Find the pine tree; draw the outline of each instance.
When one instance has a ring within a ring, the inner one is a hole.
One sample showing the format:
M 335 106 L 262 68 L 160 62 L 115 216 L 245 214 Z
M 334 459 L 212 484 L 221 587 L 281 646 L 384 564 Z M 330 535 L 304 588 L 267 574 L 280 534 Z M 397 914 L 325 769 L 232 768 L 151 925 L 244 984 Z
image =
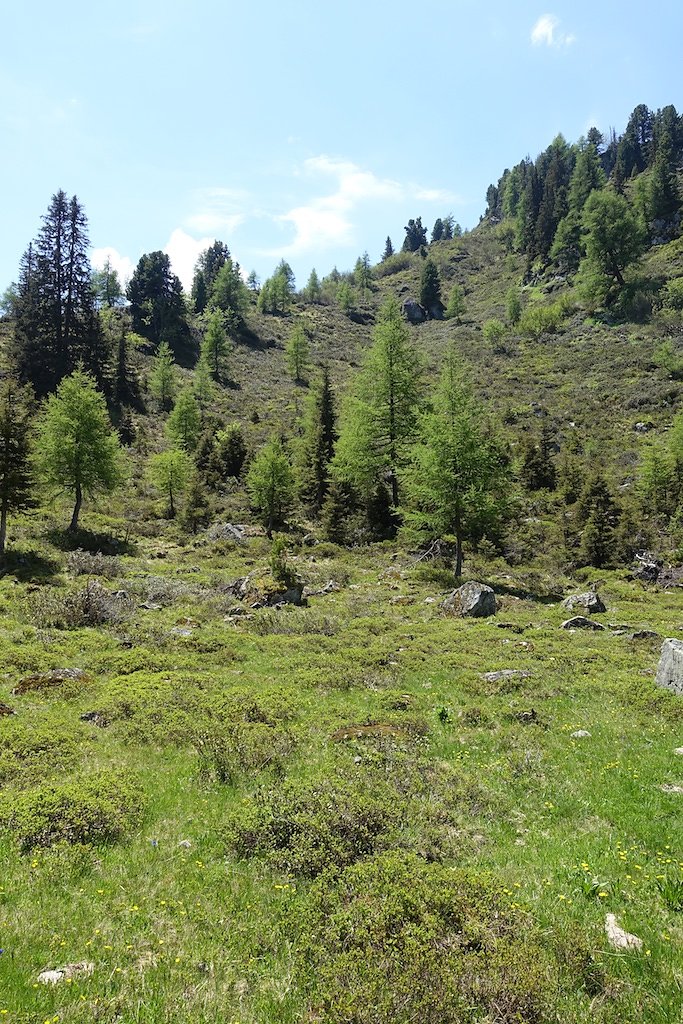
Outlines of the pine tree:
M 617 529 L 620 517 L 620 510 L 613 497 L 604 478 L 600 473 L 596 473 L 587 482 L 577 504 L 577 515 L 579 522 L 583 524 L 579 556 L 583 563 L 600 568 L 613 563 L 617 549 Z
M 190 477 L 185 494 L 181 519 L 181 525 L 195 535 L 199 526 L 205 524 L 209 517 L 209 504 L 203 482 L 198 472 L 194 472 Z
M 230 330 L 238 330 L 243 322 L 244 314 L 249 301 L 246 287 L 242 280 L 239 265 L 227 257 L 221 266 L 209 291 L 208 307 L 213 310 L 220 310 L 223 314 L 224 322 Z
M 123 480 L 118 436 L 112 431 L 104 397 L 97 389 L 94 379 L 78 369 L 61 381 L 55 394 L 50 395 L 38 422 L 34 461 L 38 475 L 47 486 L 55 486 L 73 495 L 75 504 L 69 530 L 77 531 L 83 497 L 99 492 L 111 493 Z
M 394 255 L 394 250 L 391 238 L 388 235 L 385 242 L 385 247 L 382 255 L 381 260 L 384 261 L 388 259 Z
M 427 245 L 427 229 L 422 226 L 421 217 L 414 219 L 410 219 L 404 229 L 406 233 L 402 248 L 403 252 L 414 252 Z
M 184 450 L 173 448 L 155 455 L 150 459 L 149 468 L 149 475 L 154 485 L 160 490 L 167 500 L 168 517 L 174 518 L 176 513 L 176 503 L 186 490 L 191 473 L 191 460 Z
M 174 353 L 178 354 L 186 348 L 190 340 L 189 329 L 186 320 L 181 281 L 171 270 L 170 259 L 166 253 L 155 251 L 141 257 L 127 287 L 127 296 L 129 300 L 133 331 L 145 337 L 155 345 L 159 345 L 163 339 L 167 341 Z
M 215 241 L 210 247 L 201 253 L 196 263 L 191 295 L 195 312 L 201 314 L 207 305 L 220 270 L 230 257 L 230 252 L 226 244 L 220 241 Z
M 464 292 L 461 286 L 457 283 L 452 286 L 450 293 L 448 302 L 445 313 L 446 319 L 453 319 L 459 322 L 465 310 L 465 303 Z
M 29 439 L 30 435 L 30 421 L 33 398 L 32 390 L 11 377 L 5 377 L 0 383 L 0 561 L 4 557 L 7 532 L 8 514 L 27 508 L 31 504 L 32 486 Z
M 355 485 L 364 497 L 370 496 L 385 473 L 388 482 L 392 507 L 396 509 L 399 503 L 399 471 L 405 458 L 405 446 L 414 436 L 421 379 L 420 364 L 396 299 L 390 298 L 381 309 L 371 347 L 365 355 L 362 367 L 353 384 L 346 407 L 334 461 L 334 471 L 338 478 Z

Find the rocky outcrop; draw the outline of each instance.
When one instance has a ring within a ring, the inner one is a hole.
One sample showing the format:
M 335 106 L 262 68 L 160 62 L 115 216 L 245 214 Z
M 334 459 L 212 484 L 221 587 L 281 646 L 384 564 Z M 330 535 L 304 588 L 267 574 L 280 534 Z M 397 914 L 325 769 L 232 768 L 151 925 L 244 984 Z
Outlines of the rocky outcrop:
M 403 302 L 402 309 L 404 317 L 412 324 L 420 324 L 425 322 L 427 318 L 427 312 L 415 299 L 407 299 Z
M 561 624 L 561 628 L 568 630 L 577 629 L 583 629 L 595 631 L 605 631 L 605 626 L 590 619 L 585 616 L 578 615 L 566 620 Z

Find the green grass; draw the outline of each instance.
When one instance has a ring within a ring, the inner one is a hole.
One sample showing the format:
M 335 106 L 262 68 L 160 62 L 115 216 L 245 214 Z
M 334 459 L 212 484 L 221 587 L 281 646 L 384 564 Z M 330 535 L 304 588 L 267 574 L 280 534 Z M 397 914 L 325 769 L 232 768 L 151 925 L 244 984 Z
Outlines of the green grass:
M 311 600 L 307 609 L 260 610 L 236 626 L 227 620 L 218 584 L 268 562 L 268 547 L 259 539 L 216 556 L 210 542 L 178 547 L 162 535 L 119 557 L 119 577 L 103 584 L 135 595 L 127 621 L 67 630 L 30 624 L 30 584 L 6 575 L 0 582 L 4 619 L 0 639 L 5 667 L 0 696 L 18 715 L 0 720 L 1 763 L 14 765 L 0 781 L 1 818 L 44 785 L 122 772 L 135 776 L 145 797 L 143 822 L 107 844 L 59 843 L 24 853 L 11 826 L 0 839 L 0 1010 L 8 1021 L 247 1022 L 304 1022 L 326 1005 L 325 1021 L 340 1013 L 295 956 L 298 946 L 314 941 L 310 866 L 361 863 L 390 851 L 436 866 L 492 874 L 511 913 L 527 913 L 549 956 L 546 1019 L 671 1022 L 681 1002 L 677 955 L 682 935 L 677 898 L 681 860 L 681 797 L 661 790 L 663 783 L 680 783 L 682 701 L 653 687 L 659 644 L 606 633 L 565 633 L 556 591 L 570 592 L 571 580 L 482 562 L 478 568 L 499 591 L 500 613 L 490 621 L 445 619 L 436 600 L 451 585 L 446 569 L 424 565 L 388 545 L 360 551 L 303 549 L 292 561 L 307 583 L 341 580 L 340 590 Z M 676 636 L 683 627 L 679 593 L 647 590 L 615 573 L 602 573 L 600 589 L 609 610 L 599 619 Z M 307 826 L 285 847 L 236 845 L 229 838 L 260 802 L 287 817 L 288 792 Z M 12 696 L 11 691 L 25 674 L 59 667 L 82 667 L 88 681 Z M 603 928 L 607 911 L 644 940 L 641 953 L 617 954 L 608 948 Z M 85 960 L 94 962 L 94 974 L 47 988 L 36 981 L 40 970 Z M 82 584 L 64 574 L 65 555 L 41 541 L 57 568 L 51 582 L 66 588 Z M 263 737 L 293 736 L 274 760 L 263 756 Z M 529 673 L 488 684 L 482 673 L 503 667 Z M 105 728 L 78 719 L 93 709 L 105 716 Z M 160 610 L 140 609 L 140 601 L 157 594 Z M 370 846 L 364 838 L 368 821 L 380 822 Z M 30 751 L 26 735 L 51 737 Z M 221 784 L 215 758 L 229 759 Z M 213 737 L 214 747 L 198 747 L 198 736 Z M 590 738 L 571 739 L 577 728 L 590 730 Z M 162 545 L 166 559 L 149 558 Z M 351 846 L 338 846 L 341 828 Z

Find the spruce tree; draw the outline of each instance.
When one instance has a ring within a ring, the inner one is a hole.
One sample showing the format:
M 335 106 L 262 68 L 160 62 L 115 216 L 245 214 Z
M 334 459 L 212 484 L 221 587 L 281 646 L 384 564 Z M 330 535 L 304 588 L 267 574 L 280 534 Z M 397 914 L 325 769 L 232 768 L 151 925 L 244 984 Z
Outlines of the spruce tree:
M 194 450 L 198 442 L 201 430 L 201 414 L 197 401 L 189 388 L 185 388 L 179 395 L 173 410 L 170 415 L 166 427 L 166 432 L 170 439 L 175 442 L 178 447 L 188 450 Z
M 329 469 L 334 453 L 334 449 L 337 438 L 335 404 L 328 367 L 323 366 L 320 378 L 312 389 L 308 399 L 304 420 L 304 429 L 299 461 L 298 474 L 299 491 L 302 501 L 308 505 L 314 514 L 319 514 L 329 488 Z
M 441 301 L 441 285 L 438 268 L 430 256 L 423 264 L 420 280 L 420 303 L 428 312 L 430 316 L 440 318 L 443 308 Z
M 16 379 L 7 376 L 0 383 L 0 561 L 4 557 L 7 532 L 8 514 L 27 508 L 31 503 L 32 487 L 32 477 L 30 461 L 30 420 L 33 398 L 32 388 L 21 385 Z
M 391 238 L 387 236 L 383 253 L 381 258 L 382 262 L 388 259 L 394 255 L 394 250 Z
M 53 196 L 37 239 L 29 246 L 22 260 L 17 292 L 14 361 L 21 379 L 30 382 L 40 397 L 52 391 L 63 378 L 80 363 L 101 382 L 105 375 L 106 355 L 103 351 L 101 331 L 96 313 L 88 254 L 87 219 L 76 197 L 69 198 L 62 190 Z

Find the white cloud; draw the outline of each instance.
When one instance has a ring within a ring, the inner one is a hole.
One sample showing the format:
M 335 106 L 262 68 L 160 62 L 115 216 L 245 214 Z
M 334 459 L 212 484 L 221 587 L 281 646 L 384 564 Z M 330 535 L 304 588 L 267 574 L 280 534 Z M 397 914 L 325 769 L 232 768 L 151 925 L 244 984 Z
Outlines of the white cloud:
M 334 246 L 353 244 L 355 234 L 352 213 L 362 204 L 369 201 L 399 203 L 411 199 L 429 202 L 450 202 L 455 198 L 443 190 L 425 188 L 414 184 L 403 184 L 390 178 L 381 178 L 349 161 L 322 155 L 306 159 L 301 170 L 294 173 L 299 177 L 315 177 L 326 176 L 336 180 L 336 190 L 315 198 L 274 218 L 277 223 L 294 226 L 294 239 L 285 246 L 267 253 L 276 256 L 293 256 L 306 252 L 325 250 Z
M 95 269 L 100 270 L 104 268 L 107 260 L 109 261 L 111 268 L 117 272 L 121 284 L 124 288 L 133 273 L 135 266 L 129 257 L 122 255 L 115 249 L 110 247 L 95 248 L 92 252 L 91 263 Z
M 176 228 L 171 234 L 170 238 L 163 251 L 169 256 L 173 271 L 180 279 L 185 290 L 190 291 L 194 274 L 194 268 L 200 254 L 212 245 L 215 240 L 213 236 L 196 239 L 187 234 L 182 228 Z
M 209 233 L 229 235 L 245 220 L 244 208 L 250 197 L 246 191 L 221 187 L 211 187 L 197 190 L 193 193 L 193 212 L 185 219 L 184 224 L 190 231 Z
M 534 46 L 544 45 L 549 47 L 558 48 L 572 45 L 576 40 L 576 35 L 566 33 L 560 30 L 560 20 L 553 14 L 544 14 L 537 21 L 531 31 L 531 41 Z

